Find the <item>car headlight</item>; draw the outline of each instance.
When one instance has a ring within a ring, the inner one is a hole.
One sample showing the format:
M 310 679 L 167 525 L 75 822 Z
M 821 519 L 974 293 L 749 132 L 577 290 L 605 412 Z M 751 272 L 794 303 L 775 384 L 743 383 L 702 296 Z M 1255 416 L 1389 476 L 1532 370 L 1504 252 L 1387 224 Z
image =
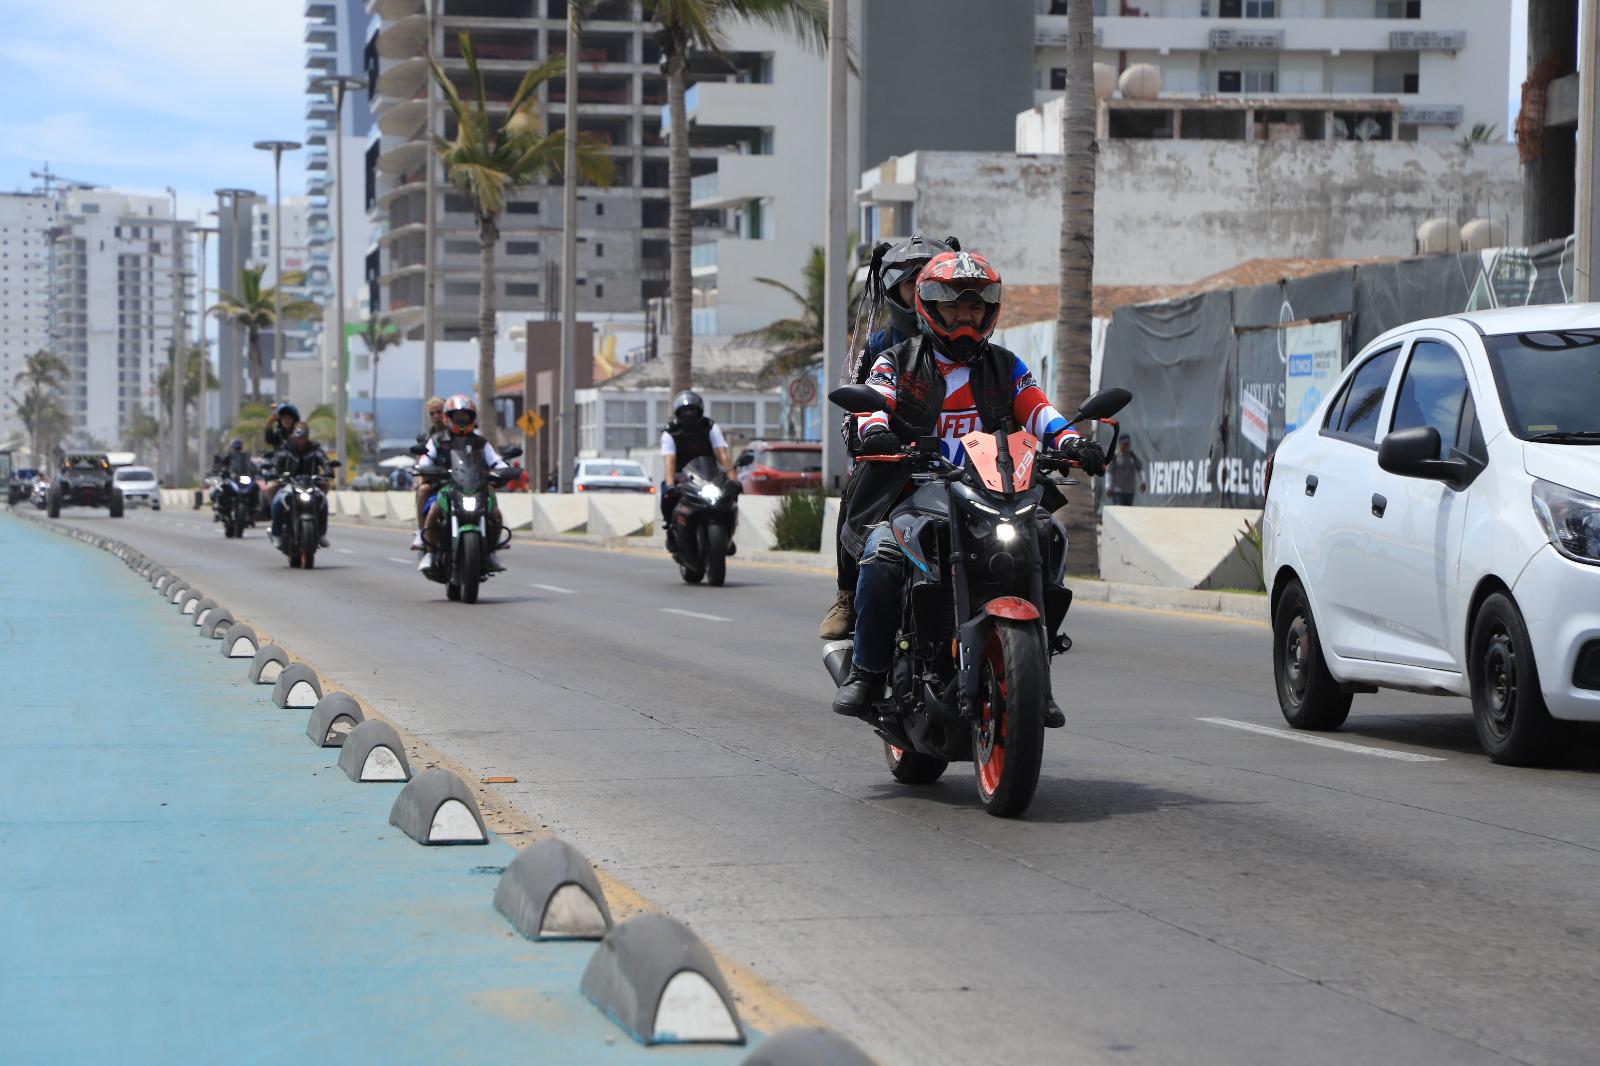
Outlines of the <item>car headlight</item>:
M 1600 497 L 1540 480 L 1535 480 L 1532 493 L 1534 511 L 1552 544 L 1566 557 L 1589 564 L 1600 564 Z
M 478 508 L 478 501 L 476 497 L 466 496 L 461 499 L 461 506 L 463 511 L 467 513 L 475 513 Z
M 1009 543 L 1015 540 L 1016 536 L 1016 531 L 1014 526 L 1009 523 L 1001 522 L 995 527 L 995 535 L 998 541 L 1002 543 Z
M 722 489 L 713 484 L 706 484 L 701 487 L 701 494 L 706 501 L 711 504 L 715 504 L 720 501 L 723 494 Z

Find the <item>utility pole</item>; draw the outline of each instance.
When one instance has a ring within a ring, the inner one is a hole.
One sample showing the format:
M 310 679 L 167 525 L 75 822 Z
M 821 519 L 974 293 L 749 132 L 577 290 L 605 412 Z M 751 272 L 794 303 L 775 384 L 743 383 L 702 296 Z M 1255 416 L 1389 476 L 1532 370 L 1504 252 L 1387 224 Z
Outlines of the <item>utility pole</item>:
M 1579 111 L 1577 137 L 1577 166 L 1575 228 L 1575 301 L 1588 302 L 1600 297 L 1600 213 L 1594 201 L 1600 191 L 1596 176 L 1600 169 L 1600 136 L 1597 130 L 1597 114 L 1600 110 L 1600 79 L 1597 75 L 1597 35 L 1600 31 L 1600 0 L 1582 0 L 1580 15 L 1580 40 L 1578 62 Z
M 436 202 L 436 154 L 432 141 L 435 134 L 437 84 L 430 68 L 427 80 L 425 146 L 425 219 L 423 363 L 422 402 L 420 410 L 423 432 L 429 432 L 425 401 L 434 394 L 436 327 L 435 319 L 436 297 L 436 233 L 438 208 Z M 437 0 L 426 0 L 428 25 L 427 57 L 431 60 L 435 48 Z
M 200 364 L 197 400 L 197 475 L 203 486 L 206 464 L 208 405 L 208 360 L 205 339 L 205 327 L 207 248 L 207 239 L 209 235 L 219 232 L 216 228 L 196 224 L 193 231 L 199 237 L 199 256 L 195 274 L 197 279 L 196 350 Z
M 846 352 L 849 273 L 855 264 L 847 246 L 847 204 L 850 193 L 848 177 L 848 122 L 847 98 L 848 0 L 829 0 L 828 88 L 826 226 L 824 318 L 824 362 L 818 399 L 823 456 L 824 488 L 841 487 L 846 470 L 846 455 L 840 435 L 826 431 L 829 413 L 827 394 L 840 380 Z
M 285 151 L 296 150 L 303 146 L 298 142 L 283 140 L 266 140 L 253 143 L 255 148 L 272 152 L 274 165 L 274 275 L 274 357 L 273 368 L 274 390 L 281 397 L 286 397 L 285 360 L 281 307 L 283 287 L 282 271 L 281 157 Z
M 172 218 L 170 236 L 172 303 L 170 375 L 171 380 L 172 424 L 170 428 L 172 443 L 172 458 L 168 465 L 172 486 L 177 489 L 183 481 L 186 433 L 183 398 L 184 372 L 187 361 L 184 357 L 185 331 L 183 318 L 182 225 L 178 218 L 177 193 L 175 188 L 167 187 L 172 203 Z
M 560 407 L 557 418 L 558 432 L 558 490 L 571 492 L 576 448 L 575 408 L 577 228 L 577 153 L 579 22 L 575 4 L 567 4 L 567 33 L 565 78 L 563 262 L 561 282 L 562 298 L 560 385 Z
M 335 109 L 335 272 L 336 330 L 334 354 L 335 400 L 335 457 L 342 463 L 346 454 L 347 384 L 345 320 L 343 202 L 343 185 L 345 177 L 342 130 L 343 107 L 347 91 L 363 89 L 367 84 L 364 79 L 348 75 L 336 75 L 319 79 L 318 84 L 332 90 Z M 344 476 L 341 470 L 334 481 L 336 485 L 344 485 Z

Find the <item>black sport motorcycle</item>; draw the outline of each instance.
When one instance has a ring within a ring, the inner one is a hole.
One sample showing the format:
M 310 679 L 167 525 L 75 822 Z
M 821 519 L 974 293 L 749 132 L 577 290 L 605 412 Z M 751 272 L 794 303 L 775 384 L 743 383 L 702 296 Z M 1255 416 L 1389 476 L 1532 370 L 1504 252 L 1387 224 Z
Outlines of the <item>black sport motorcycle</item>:
M 290 474 L 282 478 L 280 491 L 284 493 L 285 516 L 282 535 L 279 539 L 278 548 L 287 558 L 291 568 L 313 569 L 319 546 L 321 515 L 324 511 L 328 479 L 321 475 Z M 338 460 L 328 460 L 328 468 L 337 468 L 340 464 Z
M 903 783 L 928 783 L 938 779 L 951 762 L 973 759 L 981 802 L 992 815 L 1019 816 L 1031 802 L 1041 769 L 1051 658 L 1071 646 L 1058 632 L 1072 598 L 1063 584 L 1067 543 L 1064 531 L 1042 504 L 1049 473 L 1064 473 L 1076 464 L 1063 453 L 1040 449 L 1038 439 L 1023 430 L 972 433 L 963 438 L 965 458 L 959 467 L 942 457 L 936 437 L 921 437 L 897 454 L 863 460 L 911 463 L 913 491 L 887 519 L 908 573 L 885 693 L 866 718 L 882 739 L 890 774 Z M 1125 389 L 1110 389 L 1089 397 L 1069 424 L 1095 419 L 1113 425 L 1112 454 L 1119 432 L 1111 418 L 1133 398 Z M 882 395 L 866 385 L 851 385 L 830 393 L 832 402 L 855 414 L 888 410 Z M 827 643 L 823 660 L 836 685 L 842 685 L 850 670 L 852 641 Z
M 434 507 L 439 508 L 443 521 L 424 530 L 427 550 L 433 553 L 433 566 L 422 573 L 430 580 L 446 584 L 447 599 L 472 604 L 478 601 L 481 582 L 494 574 L 488 567 L 488 555 L 510 543 L 510 532 L 502 527 L 499 544 L 489 545 L 490 519 L 496 506 L 493 487 L 504 485 L 514 474 L 509 470 L 499 472 L 489 469 L 480 440 L 455 439 L 449 445 L 448 468 L 425 459 L 415 467 L 415 474 L 438 487 Z M 499 454 L 507 461 L 523 455 L 522 448 L 510 447 Z M 443 542 L 439 532 L 448 528 L 448 543 Z
M 214 520 L 223 524 L 225 538 L 234 539 L 242 537 L 246 528 L 254 525 L 260 497 L 259 479 L 256 475 L 224 471 L 217 476 L 218 485 L 213 494 Z
M 743 486 L 728 478 L 710 457 L 702 456 L 691 461 L 675 478 L 678 495 L 671 517 L 674 545 L 672 555 L 686 584 L 697 584 L 704 580 L 713 587 L 724 585 L 727 558 L 735 553 L 734 535 L 738 519 L 737 500 Z

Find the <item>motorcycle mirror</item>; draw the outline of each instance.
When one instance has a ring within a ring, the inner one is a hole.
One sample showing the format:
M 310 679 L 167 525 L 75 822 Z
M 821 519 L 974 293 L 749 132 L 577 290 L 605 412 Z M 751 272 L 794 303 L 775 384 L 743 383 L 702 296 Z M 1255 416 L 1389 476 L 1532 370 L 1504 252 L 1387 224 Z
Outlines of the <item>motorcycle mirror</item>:
M 409 453 L 415 456 L 423 456 L 426 452 L 426 445 L 418 444 L 409 447 L 408 449 Z
M 1098 420 L 1111 417 L 1123 409 L 1132 399 L 1132 394 L 1127 389 L 1113 388 L 1099 391 L 1086 399 L 1072 420 L 1074 424 L 1084 420 Z
M 501 451 L 500 454 L 507 461 L 521 457 L 524 453 L 523 449 L 518 446 L 511 446 Z
M 331 468 L 336 468 L 342 466 L 342 460 L 331 459 L 327 461 L 327 465 Z
M 829 393 L 830 402 L 852 413 L 867 413 L 887 411 L 887 402 L 881 394 L 863 383 L 838 387 Z

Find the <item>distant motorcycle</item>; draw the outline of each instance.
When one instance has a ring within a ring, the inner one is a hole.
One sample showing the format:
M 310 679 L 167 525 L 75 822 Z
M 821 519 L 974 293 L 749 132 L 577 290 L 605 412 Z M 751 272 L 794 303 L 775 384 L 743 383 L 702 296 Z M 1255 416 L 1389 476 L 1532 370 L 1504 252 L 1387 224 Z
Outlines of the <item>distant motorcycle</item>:
M 497 473 L 488 467 L 480 442 L 456 438 L 448 445 L 448 467 L 423 459 L 414 470 L 416 475 L 438 486 L 435 505 L 445 521 L 426 530 L 427 550 L 433 553 L 433 567 L 421 572 L 430 580 L 445 584 L 448 600 L 472 604 L 478 601 L 481 582 L 493 574 L 488 568 L 488 553 L 504 548 L 510 541 L 509 530 L 502 529 L 500 544 L 487 545 L 490 518 L 496 505 L 493 487 L 505 484 L 514 474 L 509 470 Z M 499 453 L 507 461 L 522 456 L 522 448 L 510 447 Z M 448 529 L 449 543 L 435 542 L 441 530 Z
M 723 586 L 726 574 L 726 559 L 735 553 L 734 536 L 738 519 L 737 499 L 741 491 L 740 483 L 727 477 L 710 457 L 703 456 L 692 461 L 677 475 L 678 499 L 671 518 L 675 546 L 672 555 L 686 584 L 697 584 L 704 580 L 711 586 Z
M 286 489 L 284 531 L 277 548 L 286 556 L 292 568 L 313 569 L 320 538 L 320 520 L 327 489 L 327 478 L 315 475 L 288 475 L 281 482 Z M 330 460 L 328 466 L 335 468 L 339 465 L 339 460 Z
M 260 487 L 257 478 L 251 474 L 227 473 L 219 477 L 213 500 L 215 519 L 223 524 L 225 537 L 230 539 L 241 538 L 246 528 L 254 525 L 254 516 L 259 510 Z

